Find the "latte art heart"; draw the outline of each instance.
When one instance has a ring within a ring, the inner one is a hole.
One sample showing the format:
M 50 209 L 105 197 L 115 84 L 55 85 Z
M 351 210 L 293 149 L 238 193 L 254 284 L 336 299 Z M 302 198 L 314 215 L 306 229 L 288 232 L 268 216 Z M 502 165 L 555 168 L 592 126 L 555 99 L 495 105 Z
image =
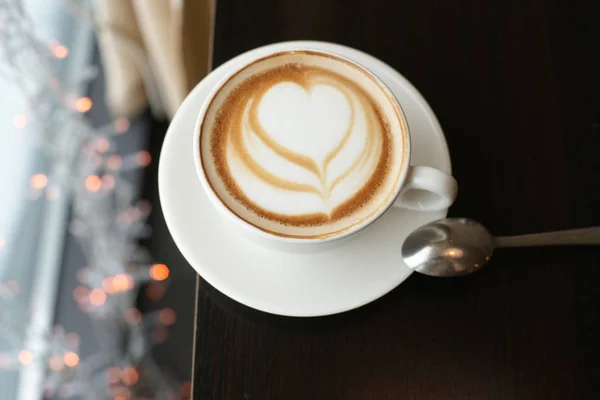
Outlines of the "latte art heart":
M 375 200 L 379 201 L 387 196 L 384 187 L 391 182 L 390 173 L 396 146 L 387 118 L 383 114 L 381 104 L 372 97 L 380 88 L 362 72 L 349 71 L 364 79 L 360 84 L 337 71 L 320 66 L 289 62 L 239 79 L 227 94 L 218 98 L 218 105 L 209 116 L 209 138 L 201 142 L 209 145 L 210 151 L 202 151 L 203 163 L 208 166 L 211 183 L 230 209 L 261 228 L 286 235 L 290 232 L 328 232 L 328 226 L 343 227 L 355 223 L 373 208 Z
M 270 185 L 283 191 L 312 193 L 321 197 L 322 205 L 316 204 L 311 213 L 322 212 L 331 216 L 333 210 L 360 190 L 362 183 L 372 175 L 376 168 L 381 151 L 382 135 L 381 128 L 372 122 L 376 119 L 373 108 L 360 92 L 355 92 L 343 86 L 336 77 L 312 71 L 305 78 L 307 87 L 286 82 L 267 89 L 266 93 L 257 93 L 245 106 L 241 121 L 235 122 L 229 132 L 231 144 L 227 155 L 229 163 L 243 164 L 248 172 Z M 276 103 L 278 98 L 277 86 L 288 86 L 285 95 L 294 100 L 305 95 L 307 102 L 297 101 L 296 106 L 275 104 L 265 108 L 265 97 L 272 97 L 271 103 Z M 346 188 L 339 193 L 335 192 L 339 185 L 345 183 Z M 327 100 L 339 100 L 329 107 Z M 348 109 L 340 111 L 340 103 Z M 286 110 L 291 115 L 282 117 Z M 321 111 L 314 116 L 315 109 Z M 293 170 L 303 169 L 302 173 Z M 328 111 L 335 115 L 327 115 Z M 269 130 L 265 125 L 271 125 Z

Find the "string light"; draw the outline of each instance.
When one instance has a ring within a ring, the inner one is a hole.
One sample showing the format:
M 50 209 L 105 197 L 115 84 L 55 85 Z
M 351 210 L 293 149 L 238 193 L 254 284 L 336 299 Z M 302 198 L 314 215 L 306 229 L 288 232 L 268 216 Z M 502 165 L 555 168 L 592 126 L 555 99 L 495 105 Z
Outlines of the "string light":
M 149 273 L 150 277 L 154 280 L 159 281 L 163 281 L 167 279 L 169 275 L 169 268 L 164 264 L 155 264 L 150 268 Z
M 88 190 L 92 192 L 96 192 L 100 190 L 102 183 L 101 178 L 96 175 L 91 175 L 86 178 L 85 185 Z
M 18 114 L 14 116 L 12 120 L 13 125 L 17 128 L 20 129 L 24 128 L 28 123 L 27 117 L 25 115 L 21 114 Z
M 18 358 L 20 363 L 24 365 L 29 365 L 31 364 L 33 360 L 33 356 L 31 352 L 27 350 L 21 350 L 19 353 Z
M 93 104 L 92 100 L 88 97 L 84 97 L 77 99 L 74 106 L 76 111 L 83 113 L 88 111 L 92 108 Z
M 89 296 L 89 300 L 92 305 L 96 306 L 100 306 L 104 304 L 106 300 L 106 296 L 105 292 L 100 289 L 94 289 L 90 292 Z
M 48 182 L 48 178 L 43 174 L 39 173 L 41 174 L 36 174 L 32 176 L 30 180 L 31 186 L 35 189 L 42 189 L 47 186 Z
M 133 273 L 128 264 L 129 258 L 144 249 L 137 243 L 145 221 L 150 208 L 149 202 L 132 205 L 135 185 L 112 174 L 125 166 L 128 170 L 150 165 L 152 158 L 148 151 L 135 152 L 125 158 L 115 154 L 104 156 L 109 151 L 114 151 L 112 142 L 106 135 L 123 134 L 131 128 L 128 118 L 119 118 L 97 128 L 78 114 L 90 111 L 95 106 L 90 98 L 76 96 L 98 72 L 90 65 L 79 75 L 69 76 L 68 84 L 61 81 L 56 60 L 70 56 L 69 48 L 57 41 L 41 42 L 33 24 L 27 23 L 27 11 L 19 7 L 17 2 L 11 2 L 8 7 L 0 8 L 3 29 L 0 44 L 0 63 L 6 64 L 9 73 L 35 85 L 19 86 L 31 110 L 12 116 L 12 125 L 18 129 L 24 128 L 33 121 L 40 123 L 52 133 L 51 137 L 42 136 L 40 140 L 49 140 L 48 154 L 55 172 L 51 175 L 37 174 L 28 178 L 27 198 L 43 197 L 53 201 L 66 191 L 72 195 L 72 222 L 69 226 L 71 232 L 86 250 L 87 273 L 77 275 L 82 284 L 73 288 L 73 297 L 80 307 L 96 324 L 99 335 L 113 333 L 115 327 L 120 330 L 128 330 L 124 336 L 129 341 L 117 350 L 110 349 L 116 365 L 133 365 L 122 374 L 117 366 L 115 385 L 127 384 L 132 385 L 151 383 L 147 397 L 166 399 L 172 398 L 173 388 L 156 369 L 152 361 L 144 357 L 148 347 L 144 342 L 142 354 L 129 344 L 147 340 L 145 332 L 153 333 L 156 341 L 166 340 L 169 332 L 165 329 L 152 330 L 159 321 L 154 318 L 143 319 L 151 326 L 131 327 L 142 322 L 142 314 L 134 306 L 137 296 L 107 295 L 109 287 L 116 293 L 133 290 L 139 282 L 148 280 L 142 273 Z M 49 396 L 104 398 L 106 387 L 97 387 L 99 370 L 88 370 L 89 364 L 82 361 L 77 353 L 80 339 L 76 333 L 67 333 L 62 329 L 44 330 L 31 333 L 48 349 L 38 354 L 31 350 L 22 350 L 8 359 L 0 354 L 0 368 L 31 364 L 34 360 L 44 358 L 46 366 L 40 388 Z M 128 225 L 136 222 L 135 229 L 120 229 L 111 222 L 125 209 L 124 218 Z M 116 400 L 129 400 L 137 395 L 124 388 L 112 392 L 109 398 L 115 396 Z M 152 283 L 147 292 L 157 299 L 165 295 L 162 284 Z M 56 146 L 67 138 L 75 153 L 67 154 Z M 76 6 L 78 17 L 93 24 L 84 7 Z M 18 284 L 11 282 L 1 287 L 18 292 Z M 159 271 L 158 280 L 166 280 L 169 272 L 165 265 L 166 273 Z M 0 297 L 0 310 L 5 309 L 5 297 Z M 36 311 L 23 305 L 23 314 Z M 93 194 L 106 189 L 115 191 L 110 193 Z M 74 370 L 56 376 L 67 367 Z M 105 287 L 105 279 L 111 277 L 110 286 Z M 21 299 L 16 298 L 13 303 L 19 308 Z M 5 246 L 5 238 L 0 236 L 0 246 Z M 27 52 L 27 58 L 20 57 L 23 51 Z
M 65 365 L 72 368 L 79 364 L 79 356 L 74 352 L 70 351 L 66 353 L 65 354 L 63 360 Z

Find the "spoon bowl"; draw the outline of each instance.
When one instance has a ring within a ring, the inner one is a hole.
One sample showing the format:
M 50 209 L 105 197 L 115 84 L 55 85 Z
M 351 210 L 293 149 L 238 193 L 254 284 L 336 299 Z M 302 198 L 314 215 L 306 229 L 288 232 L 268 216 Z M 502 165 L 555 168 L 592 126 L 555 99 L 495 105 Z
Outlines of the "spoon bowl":
M 600 245 L 600 227 L 596 227 L 507 237 L 493 237 L 487 229 L 480 223 L 471 219 L 463 218 L 449 218 L 435 221 L 419 228 L 409 235 L 402 246 L 402 256 L 406 265 L 418 272 L 428 275 L 442 277 L 449 277 L 466 275 L 477 271 L 489 261 L 495 248 L 504 247 L 544 246 L 567 245 Z
M 489 260 L 494 248 L 492 236 L 484 226 L 473 220 L 464 218 L 451 218 L 435 221 L 419 228 L 409 235 L 402 246 L 402 255 L 406 264 L 411 268 L 421 273 L 434 276 L 460 276 L 475 272 Z

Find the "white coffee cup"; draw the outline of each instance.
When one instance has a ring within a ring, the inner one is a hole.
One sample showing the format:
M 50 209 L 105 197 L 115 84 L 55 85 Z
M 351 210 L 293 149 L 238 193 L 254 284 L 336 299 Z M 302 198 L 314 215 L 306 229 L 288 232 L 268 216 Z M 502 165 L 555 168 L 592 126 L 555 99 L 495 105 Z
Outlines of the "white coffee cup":
M 193 147 L 193 152 L 197 173 L 204 190 L 214 207 L 231 223 L 231 227 L 255 241 L 273 248 L 278 248 L 285 251 L 292 251 L 304 248 L 322 247 L 326 244 L 330 244 L 357 234 L 385 215 L 393 207 L 398 207 L 421 211 L 433 211 L 447 209 L 453 202 L 457 193 L 457 182 L 449 173 L 430 167 L 410 165 L 410 134 L 404 135 L 404 145 L 409 156 L 397 160 L 402 163 L 394 188 L 385 204 L 379 205 L 377 211 L 357 224 L 337 234 L 329 236 L 305 238 L 282 236 L 263 230 L 241 218 L 228 208 L 215 192 L 203 167 L 201 157 L 200 144 L 201 128 L 209 107 L 213 99 L 221 89 L 231 78 L 250 65 L 260 60 L 253 60 L 226 74 L 212 90 L 205 100 L 199 113 L 195 127 Z M 331 52 L 307 48 L 291 47 L 284 51 L 280 50 L 264 56 L 260 59 L 266 59 L 280 53 L 300 51 L 308 51 L 343 60 L 368 74 L 387 95 L 389 99 L 394 99 L 395 104 L 400 111 L 403 125 L 408 126 L 401 105 L 391 91 L 377 76 L 360 64 L 355 61 Z

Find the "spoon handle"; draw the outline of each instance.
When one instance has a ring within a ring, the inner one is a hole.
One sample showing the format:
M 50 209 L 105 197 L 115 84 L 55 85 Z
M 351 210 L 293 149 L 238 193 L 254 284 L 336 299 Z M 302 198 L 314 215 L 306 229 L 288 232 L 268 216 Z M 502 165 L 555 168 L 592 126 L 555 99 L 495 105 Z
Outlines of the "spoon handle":
M 494 239 L 494 244 L 496 248 L 507 247 L 520 247 L 543 246 L 572 245 L 600 245 L 600 227 L 592 227 L 588 228 L 576 229 L 543 233 L 512 236 L 498 237 Z

